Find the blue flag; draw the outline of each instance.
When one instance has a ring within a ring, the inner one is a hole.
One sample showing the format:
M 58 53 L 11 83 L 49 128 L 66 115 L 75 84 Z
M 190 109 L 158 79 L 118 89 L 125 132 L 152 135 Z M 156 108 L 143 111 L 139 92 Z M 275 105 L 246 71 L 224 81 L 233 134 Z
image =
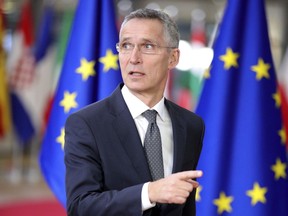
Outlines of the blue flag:
M 203 117 L 206 124 L 206 132 L 204 140 L 203 149 L 198 168 L 204 170 L 204 176 L 199 180 L 200 186 L 197 192 L 197 214 L 205 216 L 221 215 L 246 216 L 269 216 L 273 215 L 282 216 L 288 216 L 288 192 L 287 167 L 284 144 L 286 139 L 282 122 L 280 110 L 281 103 L 276 81 L 276 76 L 272 60 L 266 20 L 264 0 L 229 0 L 214 45 L 214 57 L 210 67 L 205 74 L 206 78 L 200 100 L 196 112 Z
M 40 157 L 40 163 L 42 172 L 46 181 L 51 189 L 62 204 L 66 206 L 64 153 L 63 151 L 64 143 L 64 126 L 66 119 L 70 114 L 91 103 L 104 98 L 110 94 L 122 80 L 120 70 L 118 64 L 118 55 L 116 51 L 115 45 L 118 40 L 118 35 L 114 11 L 114 5 L 112 0 L 95 0 L 91 1 L 84 0 L 80 0 L 77 7 L 73 22 L 62 70 L 46 132 L 43 142 Z
M 48 51 L 49 47 L 53 43 L 54 39 L 53 31 L 54 13 L 54 9 L 50 6 L 45 6 L 43 12 L 43 16 L 41 24 L 37 33 L 37 35 L 35 43 L 35 47 L 34 51 L 35 61 L 38 62 L 42 59 L 44 58 Z

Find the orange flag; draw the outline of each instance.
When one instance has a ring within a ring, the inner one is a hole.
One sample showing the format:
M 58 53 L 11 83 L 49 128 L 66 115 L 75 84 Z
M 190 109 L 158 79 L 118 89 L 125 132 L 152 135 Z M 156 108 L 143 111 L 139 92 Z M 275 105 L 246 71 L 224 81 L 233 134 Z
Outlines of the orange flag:
M 5 136 L 6 133 L 10 131 L 11 127 L 10 106 L 10 104 L 8 94 L 8 87 L 7 83 L 5 66 L 6 64 L 6 57 L 5 52 L 2 45 L 3 45 L 3 40 L 4 28 L 2 12 L 1 10 L 0 19 L 0 69 L 0 138 L 4 136 Z

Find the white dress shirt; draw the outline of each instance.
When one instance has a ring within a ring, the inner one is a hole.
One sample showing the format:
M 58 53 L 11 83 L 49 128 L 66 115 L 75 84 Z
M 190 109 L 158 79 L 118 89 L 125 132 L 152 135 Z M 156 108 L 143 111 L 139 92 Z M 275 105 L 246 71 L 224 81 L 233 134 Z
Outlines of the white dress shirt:
M 171 119 L 167 110 L 164 103 L 164 96 L 155 106 L 151 108 L 158 112 L 156 120 L 158 126 L 160 131 L 161 136 L 162 150 L 164 170 L 164 175 L 165 177 L 171 174 L 173 165 L 173 133 Z M 144 112 L 150 108 L 138 98 L 130 92 L 128 88 L 124 85 L 121 91 L 124 99 L 133 118 L 135 122 L 143 146 L 144 144 L 144 140 L 147 128 L 149 123 L 142 114 Z M 149 182 L 144 184 L 141 195 L 142 201 L 142 211 L 144 211 L 156 205 L 155 203 L 151 203 L 148 196 L 148 186 Z

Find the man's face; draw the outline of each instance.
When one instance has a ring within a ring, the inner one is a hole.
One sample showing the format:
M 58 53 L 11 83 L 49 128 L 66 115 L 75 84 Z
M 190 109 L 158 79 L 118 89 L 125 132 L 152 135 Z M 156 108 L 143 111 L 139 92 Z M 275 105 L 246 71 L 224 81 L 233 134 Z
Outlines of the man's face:
M 124 53 L 120 51 L 119 54 L 119 59 L 122 77 L 125 84 L 130 90 L 132 93 L 145 95 L 146 94 L 163 94 L 167 79 L 169 70 L 177 65 L 179 57 L 179 49 L 171 49 L 163 48 L 169 46 L 165 41 L 163 27 L 159 20 L 136 19 L 132 19 L 124 25 L 120 33 L 120 46 L 124 47 L 128 47 L 129 51 Z M 157 52 L 149 53 L 149 49 L 154 46 Z

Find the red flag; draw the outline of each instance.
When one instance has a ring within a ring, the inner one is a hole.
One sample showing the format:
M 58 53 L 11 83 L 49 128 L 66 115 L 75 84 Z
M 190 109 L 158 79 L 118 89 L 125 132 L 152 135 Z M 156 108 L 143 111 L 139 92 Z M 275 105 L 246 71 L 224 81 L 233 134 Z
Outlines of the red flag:
M 287 92 L 285 95 L 285 92 L 284 88 L 282 84 L 280 84 L 279 87 L 280 94 L 281 100 L 281 108 L 283 121 L 284 127 L 286 134 L 285 138 L 287 150 L 288 150 L 288 141 L 287 136 L 288 138 L 288 101 L 287 96 L 288 96 Z

